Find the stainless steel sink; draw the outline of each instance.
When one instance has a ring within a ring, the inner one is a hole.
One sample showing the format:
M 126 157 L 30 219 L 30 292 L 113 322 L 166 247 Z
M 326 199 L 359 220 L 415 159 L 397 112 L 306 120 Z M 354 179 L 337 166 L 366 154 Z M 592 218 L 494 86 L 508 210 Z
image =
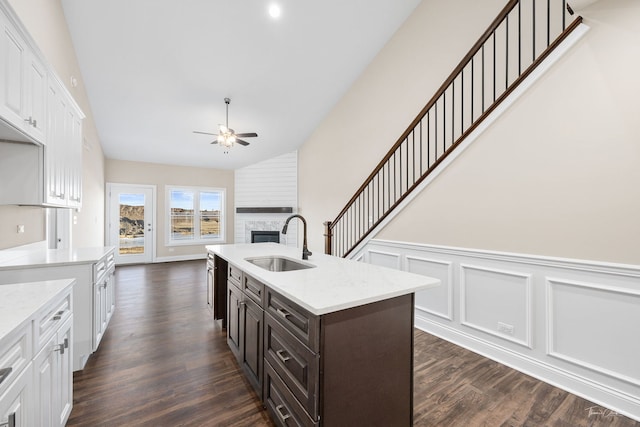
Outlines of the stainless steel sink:
M 276 272 L 292 271 L 316 267 L 314 265 L 303 263 L 293 259 L 279 256 L 266 256 L 262 257 L 246 258 L 245 260 L 257 266 L 269 271 Z

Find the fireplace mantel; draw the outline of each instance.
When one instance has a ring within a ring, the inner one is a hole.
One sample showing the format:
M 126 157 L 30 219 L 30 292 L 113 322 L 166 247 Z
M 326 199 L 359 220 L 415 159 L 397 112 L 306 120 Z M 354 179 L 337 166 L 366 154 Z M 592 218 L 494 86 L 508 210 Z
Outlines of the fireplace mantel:
M 293 207 L 236 207 L 236 213 L 241 214 L 258 214 L 262 213 L 267 214 L 282 214 L 293 213 Z

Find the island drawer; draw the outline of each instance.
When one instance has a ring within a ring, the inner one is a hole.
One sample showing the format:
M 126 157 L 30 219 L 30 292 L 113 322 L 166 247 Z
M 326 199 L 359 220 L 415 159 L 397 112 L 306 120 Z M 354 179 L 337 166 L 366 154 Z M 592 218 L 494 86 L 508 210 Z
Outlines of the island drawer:
M 264 403 L 272 418 L 278 426 L 297 427 L 310 427 L 319 426 L 318 422 L 312 420 L 275 372 L 272 366 L 267 362 L 265 362 L 264 395 Z
M 318 414 L 317 399 L 319 387 L 319 356 L 312 351 L 288 331 L 276 320 L 271 315 L 265 314 L 265 323 L 264 354 L 266 360 L 313 419 L 317 419 Z
M 245 273 L 243 277 L 242 284 L 242 289 L 244 293 L 261 307 L 263 307 L 264 303 L 264 295 L 265 285 L 259 281 L 250 276 Z
M 276 319 L 288 330 L 312 350 L 317 353 L 319 349 L 319 318 L 313 315 L 298 305 L 285 298 L 278 294 L 268 287 L 266 287 L 266 292 L 265 311 L 272 315 Z
M 228 268 L 228 280 L 229 280 L 233 281 L 239 288 L 243 287 L 241 285 L 242 276 L 243 272 L 235 266 L 229 263 Z

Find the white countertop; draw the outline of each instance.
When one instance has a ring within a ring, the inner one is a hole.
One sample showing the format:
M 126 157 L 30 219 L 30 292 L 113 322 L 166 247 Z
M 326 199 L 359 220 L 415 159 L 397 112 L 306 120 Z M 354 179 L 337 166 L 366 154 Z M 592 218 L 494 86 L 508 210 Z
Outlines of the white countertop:
M 320 315 L 400 296 L 439 285 L 440 281 L 434 278 L 322 254 L 310 256 L 308 261 L 301 261 L 301 248 L 293 248 L 274 243 L 215 245 L 206 246 L 207 250 L 218 255 L 245 272 L 266 284 L 272 289 L 316 315 Z M 314 268 L 282 272 L 270 272 L 245 260 L 247 258 L 273 255 L 282 256 L 315 266 Z
M 74 285 L 76 279 L 63 279 L 57 280 L 0 285 L 0 348 L 2 348 L 4 338 L 17 328 L 21 327 L 24 323 L 29 321 L 32 316 L 42 307 L 47 304 L 50 300 L 67 291 Z
M 32 267 L 40 267 L 52 265 L 79 264 L 86 264 L 96 262 L 115 249 L 112 245 L 107 247 L 94 247 L 70 249 L 10 250 L 0 251 L 0 269 L 24 268 L 25 266 Z

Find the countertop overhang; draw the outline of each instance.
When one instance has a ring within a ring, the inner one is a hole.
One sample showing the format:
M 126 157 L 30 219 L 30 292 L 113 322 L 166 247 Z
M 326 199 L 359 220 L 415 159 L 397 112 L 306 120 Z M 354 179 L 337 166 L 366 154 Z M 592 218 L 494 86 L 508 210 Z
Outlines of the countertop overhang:
M 0 285 L 0 348 L 3 347 L 5 338 L 14 330 L 20 327 L 26 322 L 30 321 L 31 316 L 52 299 L 65 292 L 75 284 L 75 279 L 62 279 L 56 280 Z
M 274 243 L 256 243 L 252 244 L 206 245 L 208 251 L 214 253 L 265 284 L 275 291 L 295 302 L 313 314 L 320 315 L 417 292 L 441 284 L 438 279 L 388 268 L 322 254 L 310 256 L 306 261 L 301 261 L 301 249 Z M 316 267 L 301 270 L 278 272 L 270 272 L 247 261 L 246 258 L 259 257 L 264 256 L 284 256 Z
M 67 249 L 18 250 L 8 250 L 0 251 L 0 270 L 5 270 L 29 267 L 43 267 L 53 265 L 63 265 L 90 264 L 99 260 L 116 249 L 112 246 L 105 247 L 94 247 Z

